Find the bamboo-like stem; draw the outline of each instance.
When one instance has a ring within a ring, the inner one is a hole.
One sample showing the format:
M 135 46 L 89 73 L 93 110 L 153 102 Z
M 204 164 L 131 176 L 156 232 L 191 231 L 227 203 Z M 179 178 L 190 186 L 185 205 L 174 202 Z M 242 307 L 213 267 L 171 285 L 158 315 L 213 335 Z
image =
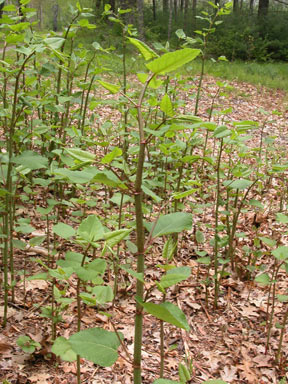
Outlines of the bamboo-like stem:
M 137 109 L 139 136 L 140 142 L 137 167 L 135 185 L 134 183 L 135 203 L 136 229 L 137 243 L 137 273 L 144 273 L 144 248 L 145 240 L 143 220 L 142 201 L 142 184 L 143 168 L 145 157 L 145 148 L 146 146 L 144 130 L 144 121 L 142 113 L 142 105 L 145 93 L 148 86 L 154 75 L 150 75 L 145 84 L 139 96 Z M 133 371 L 134 379 L 134 384 L 141 384 L 141 367 L 143 320 L 143 310 L 141 304 L 140 304 L 143 299 L 144 285 L 140 280 L 137 280 L 136 287 L 136 296 L 137 300 L 136 305 L 135 326 L 134 331 L 134 373 Z
M 218 240 L 219 242 L 218 235 L 219 211 L 220 201 L 220 171 L 221 159 L 223 148 L 223 139 L 221 139 L 218 157 L 217 164 L 216 174 L 217 174 L 216 200 L 215 215 L 215 225 L 214 246 L 214 308 L 217 308 L 218 304 L 219 285 L 218 282 Z

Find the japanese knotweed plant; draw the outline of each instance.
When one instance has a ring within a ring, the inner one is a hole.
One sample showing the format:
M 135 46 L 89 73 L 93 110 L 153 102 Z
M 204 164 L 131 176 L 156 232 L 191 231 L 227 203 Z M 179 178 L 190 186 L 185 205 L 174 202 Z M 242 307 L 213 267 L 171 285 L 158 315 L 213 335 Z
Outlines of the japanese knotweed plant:
M 52 337 L 54 341 L 52 352 L 66 361 L 72 361 L 77 360 L 77 382 L 81 384 L 81 374 L 80 357 L 85 358 L 99 365 L 104 366 L 112 365 L 117 358 L 117 349 L 122 341 L 122 336 L 99 328 L 87 329 L 81 332 L 81 322 L 82 314 L 81 301 L 88 305 L 101 306 L 113 300 L 113 291 L 110 286 L 104 284 L 103 276 L 107 267 L 107 261 L 103 258 L 108 248 L 111 249 L 128 236 L 131 230 L 124 229 L 113 231 L 109 231 L 102 225 L 100 220 L 94 215 L 90 215 L 80 223 L 77 231 L 71 226 L 60 222 L 53 226 L 53 232 L 70 243 L 82 247 L 83 253 L 67 251 L 64 259 L 58 259 L 56 268 L 50 268 L 40 261 L 41 265 L 45 268 L 45 272 L 31 277 L 30 279 L 45 279 L 49 281 L 52 289 L 51 304 L 42 308 L 42 315 L 52 320 Z M 71 336 L 68 340 L 61 336 L 56 339 L 56 324 L 63 321 L 62 315 L 75 300 L 77 304 L 77 333 Z M 76 291 L 76 298 L 66 297 L 71 285 Z M 101 241 L 103 244 L 102 257 L 95 257 Z M 56 288 L 55 281 L 62 289 Z
M 198 113 L 203 81 L 205 70 L 205 65 L 207 58 L 207 46 L 209 38 L 215 32 L 217 25 L 221 24 L 224 20 L 216 20 L 221 16 L 230 14 L 232 2 L 228 2 L 221 7 L 219 3 L 215 4 L 209 1 L 208 3 L 213 10 L 209 13 L 205 11 L 202 11 L 202 16 L 195 16 L 199 19 L 206 23 L 207 27 L 200 30 L 193 31 L 199 36 L 195 39 L 185 35 L 185 32 L 181 29 L 177 30 L 176 33 L 177 36 L 184 41 L 183 46 L 192 45 L 196 45 L 200 46 L 201 50 L 200 59 L 201 57 L 201 68 L 199 80 L 197 87 L 194 112 L 196 116 Z M 217 60 L 226 60 L 226 57 L 221 57 Z
M 275 248 L 268 254 L 273 256 L 274 260 L 271 271 L 258 274 L 255 279 L 256 282 L 269 288 L 266 313 L 266 328 L 267 332 L 266 347 L 265 353 L 267 354 L 270 347 L 270 343 L 271 333 L 274 321 L 275 308 L 277 301 L 283 304 L 284 310 L 282 324 L 278 324 L 278 328 L 281 329 L 279 342 L 277 352 L 276 350 L 275 357 L 276 363 L 281 367 L 283 366 L 282 353 L 283 338 L 285 333 L 285 327 L 287 326 L 288 314 L 287 305 L 288 299 L 287 290 L 277 295 L 277 286 L 282 272 L 288 274 L 288 247 L 281 245 L 277 247 L 276 240 L 261 236 L 260 240 L 271 249 L 271 248 Z M 288 217 L 282 213 L 278 213 L 276 217 L 277 222 L 283 224 L 288 224 Z
M 185 48 L 175 52 L 170 52 L 154 59 L 157 55 L 147 45 L 136 39 L 129 38 L 130 43 L 137 47 L 147 62 L 146 66 L 149 71 L 147 74 L 141 74 L 140 78 L 143 84 L 140 90 L 139 96 L 137 101 L 129 99 L 136 112 L 138 128 L 138 153 L 136 171 L 134 177 L 129 176 L 131 185 L 130 190 L 134 196 L 136 227 L 136 236 L 137 250 L 136 254 L 137 262 L 137 274 L 144 275 L 145 269 L 145 255 L 147 251 L 144 231 L 143 210 L 142 202 L 143 198 L 143 192 L 142 188 L 145 157 L 147 150 L 149 151 L 149 142 L 146 131 L 146 114 L 144 108 L 145 95 L 150 84 L 157 81 L 157 77 L 167 74 L 181 67 L 194 59 L 201 52 L 197 49 Z M 136 286 L 136 307 L 135 324 L 134 347 L 134 384 L 141 384 L 141 359 L 142 339 L 143 309 L 147 309 L 153 306 L 152 315 L 161 316 L 161 320 L 166 321 L 169 319 L 169 308 L 166 308 L 167 303 L 159 304 L 145 303 L 144 296 L 144 280 L 138 278 Z M 190 221 L 190 215 L 179 212 L 167 217 L 164 216 L 157 221 L 154 229 L 150 227 L 150 238 L 154 237 L 154 232 L 159 224 L 160 228 L 165 220 L 164 227 L 168 227 L 167 231 L 163 230 L 157 231 L 158 236 L 181 231 L 187 227 L 187 220 Z M 102 82 L 101 84 L 109 91 L 115 93 L 119 91 L 120 87 Z M 163 98 L 163 106 L 170 107 L 171 103 L 169 97 L 166 93 Z M 161 120 L 160 124 L 153 125 L 152 128 L 156 132 L 163 124 Z M 164 308 L 165 319 L 161 315 L 163 304 Z

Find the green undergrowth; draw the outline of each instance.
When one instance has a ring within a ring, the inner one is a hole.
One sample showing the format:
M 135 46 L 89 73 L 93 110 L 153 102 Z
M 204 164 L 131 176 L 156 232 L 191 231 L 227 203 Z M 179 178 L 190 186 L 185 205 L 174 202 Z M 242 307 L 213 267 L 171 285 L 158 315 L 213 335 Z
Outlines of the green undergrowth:
M 253 84 L 257 86 L 263 86 L 274 89 L 280 89 L 286 91 L 288 90 L 288 67 L 286 63 L 267 63 L 245 62 L 236 61 L 234 62 L 218 62 L 206 61 L 205 72 L 210 75 L 228 80 L 234 80 Z M 195 61 L 191 67 L 192 74 L 199 74 L 201 65 L 200 61 Z

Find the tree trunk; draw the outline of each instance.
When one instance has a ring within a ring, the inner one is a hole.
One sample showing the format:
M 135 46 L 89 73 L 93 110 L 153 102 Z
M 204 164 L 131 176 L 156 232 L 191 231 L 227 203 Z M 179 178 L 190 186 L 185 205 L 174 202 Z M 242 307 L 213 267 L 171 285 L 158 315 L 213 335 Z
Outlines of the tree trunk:
M 5 1 L 3 0 L 0 4 L 0 18 L 2 18 L 3 14 L 3 9 L 5 5 Z
M 153 14 L 153 20 L 156 21 L 156 0 L 152 0 Z
M 238 12 L 239 10 L 239 0 L 233 0 L 233 12 Z
M 268 14 L 269 4 L 269 0 L 259 0 L 258 11 L 258 17 L 262 17 L 267 15 Z
M 174 0 L 174 17 L 176 21 L 177 17 L 177 10 L 178 12 L 177 7 L 178 3 L 177 5 L 177 0 Z
M 187 35 L 188 19 L 189 2 L 189 1 L 190 0 L 184 0 L 184 30 L 186 33 Z M 193 16 L 192 25 L 194 22 L 194 14 L 193 12 Z M 194 4 L 194 0 L 193 1 L 193 6 Z M 194 9 L 193 10 L 194 12 Z
M 172 27 L 172 22 L 173 6 L 173 0 L 169 0 L 169 11 L 168 28 L 168 41 L 170 40 Z
M 137 0 L 137 7 L 138 25 L 138 32 L 140 40 L 145 40 L 144 31 L 144 7 L 143 0 Z
M 53 6 L 53 30 L 54 32 L 58 31 L 58 19 L 59 7 L 58 2 L 55 2 Z
M 253 14 L 254 2 L 254 0 L 250 0 L 249 4 L 249 8 L 250 14 Z
M 168 0 L 163 0 L 162 4 L 163 10 L 163 14 L 166 15 L 168 14 L 168 4 L 169 6 Z

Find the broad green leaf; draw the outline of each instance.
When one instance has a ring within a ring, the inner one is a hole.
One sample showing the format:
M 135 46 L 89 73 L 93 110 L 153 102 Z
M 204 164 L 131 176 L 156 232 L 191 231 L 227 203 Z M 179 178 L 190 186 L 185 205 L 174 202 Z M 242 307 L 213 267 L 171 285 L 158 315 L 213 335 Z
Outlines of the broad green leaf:
M 252 181 L 244 179 L 237 179 L 239 180 L 235 180 L 230 183 L 228 183 L 227 187 L 230 188 L 242 190 L 246 189 L 252 185 L 253 183 Z M 224 185 L 227 183 L 223 183 Z
M 225 126 L 220 126 L 216 128 L 213 134 L 214 137 L 220 139 L 220 138 L 222 139 L 223 138 L 231 135 L 232 131 Z
M 174 252 L 176 248 L 177 244 L 173 239 L 171 236 L 165 243 L 163 248 L 162 255 L 163 258 L 169 261 L 170 260 L 171 260 L 174 254 Z
M 54 50 L 57 50 L 61 48 L 65 40 L 64 38 L 58 37 L 48 37 L 43 40 L 44 44 L 45 44 L 50 48 Z
M 158 379 L 154 381 L 153 384 L 184 384 L 179 382 L 180 381 L 175 381 L 167 379 Z
M 81 331 L 73 335 L 69 338 L 69 342 L 71 346 L 75 353 L 88 360 L 98 365 L 105 367 L 110 366 L 114 364 L 118 357 L 117 350 L 120 345 L 120 343 L 115 333 L 107 331 L 101 328 L 92 328 L 85 330 Z
M 197 243 L 201 243 L 201 244 L 205 242 L 205 237 L 202 231 L 198 230 L 197 230 L 195 235 Z
M 287 224 L 288 222 L 288 216 L 284 214 L 280 213 L 277 213 L 276 217 L 276 221 L 283 224 Z
M 106 89 L 111 93 L 114 94 L 118 93 L 121 87 L 120 86 L 109 83 L 102 81 L 98 80 L 99 83 Z
M 184 313 L 179 309 L 180 308 L 169 302 L 165 302 L 160 304 L 148 303 L 141 303 L 141 304 L 147 312 L 159 319 L 176 326 L 179 328 L 185 329 L 187 332 L 190 329 Z
M 132 230 L 133 229 L 121 229 L 116 231 L 108 232 L 104 233 L 104 239 L 106 240 L 106 244 L 111 248 L 118 244 L 121 241 L 127 237 Z
M 149 196 L 154 200 L 159 203 L 160 202 L 162 201 L 162 198 L 157 195 L 150 189 L 147 186 L 143 185 L 142 184 L 142 189 L 145 194 Z
M 80 223 L 77 233 L 77 234 L 80 238 L 90 243 L 94 242 L 100 239 L 103 239 L 104 235 L 104 229 L 100 221 L 97 217 L 96 215 L 90 215 Z
M 55 225 L 53 225 L 53 233 L 54 233 L 61 237 L 65 239 L 69 239 L 70 237 L 74 236 L 76 232 L 73 227 L 64 223 L 59 223 Z
M 200 50 L 198 49 L 185 48 L 180 50 L 172 52 L 167 53 L 145 65 L 149 70 L 155 74 L 165 74 L 169 72 L 173 71 L 181 67 L 189 62 L 193 60 L 200 54 Z
M 93 154 L 87 151 L 82 150 L 78 148 L 71 148 L 67 149 L 66 147 L 65 151 L 71 156 L 75 159 L 80 161 L 83 162 L 94 162 L 96 156 Z
M 191 375 L 186 365 L 180 363 L 178 369 L 179 375 L 179 379 L 180 377 L 181 382 L 185 383 L 191 380 Z
M 277 295 L 277 299 L 281 302 L 288 302 L 288 295 L 277 294 L 276 297 Z
M 63 178 L 68 179 L 69 182 L 77 184 L 84 184 L 88 183 L 93 179 L 94 175 L 83 170 L 84 171 L 74 171 L 64 168 L 59 168 L 54 171 L 54 172 L 55 175 L 59 175 L 65 177 Z
M 95 297 L 97 303 L 101 305 L 112 301 L 113 299 L 113 291 L 111 287 L 109 286 L 97 286 L 92 289 L 92 293 Z
M 272 239 L 265 237 L 259 237 L 260 240 L 264 243 L 270 247 L 274 247 L 276 245 L 276 241 Z
M 174 233 L 178 233 L 182 231 L 191 229 L 192 225 L 192 215 L 188 213 L 182 212 L 177 212 L 169 214 L 160 216 L 153 230 L 152 236 L 153 238 Z M 151 223 L 145 222 L 144 224 L 145 228 L 151 231 L 154 225 Z
M 101 161 L 102 164 L 109 164 L 117 157 L 121 156 L 122 154 L 122 150 L 120 148 L 116 147 L 109 153 L 104 156 Z
M 124 194 L 122 199 L 122 195 L 121 193 L 115 193 L 114 195 L 113 193 L 113 197 L 110 200 L 110 201 L 119 206 L 121 205 L 121 200 L 122 200 L 122 204 L 126 204 L 127 202 L 131 201 L 131 197 L 128 195 L 126 195 Z
M 161 111 L 165 113 L 168 116 L 173 116 L 174 114 L 173 106 L 171 101 L 170 98 L 167 93 L 163 96 L 163 97 L 160 103 L 160 107 Z
M 82 267 L 80 267 L 76 268 L 76 271 L 77 275 L 81 280 L 86 281 L 98 281 L 98 278 L 98 277 L 103 275 L 106 269 L 106 265 L 107 265 L 105 260 L 98 258 L 88 263 L 87 263 Z
M 76 360 L 77 356 L 75 352 L 74 352 L 70 343 L 66 338 L 62 337 L 58 337 L 54 342 L 54 343 L 51 349 L 52 353 L 53 353 L 57 356 L 59 356 L 62 360 L 72 362 Z
M 281 246 L 272 251 L 272 253 L 275 257 L 277 259 L 280 261 L 282 261 L 288 259 L 288 246 Z
M 259 275 L 255 278 L 255 282 L 256 282 L 263 285 L 269 285 L 271 282 L 271 280 L 268 274 L 266 273 L 262 273 L 264 274 Z
M 30 151 L 21 152 L 23 153 L 12 160 L 17 164 L 21 165 L 26 168 L 28 168 L 31 170 L 35 170 L 45 168 L 49 167 L 48 166 L 48 159 L 40 155 L 36 152 Z
M 132 44 L 138 49 L 146 61 L 159 56 L 150 48 L 150 47 L 143 42 L 139 40 L 134 38 L 128 37 L 128 39 L 130 42 Z
M 75 272 L 76 268 L 77 268 L 81 266 L 83 259 L 84 255 L 80 254 L 81 253 L 74 252 L 68 251 L 65 256 L 65 260 L 59 260 L 57 261 L 57 265 L 61 266 L 63 268 L 72 268 Z M 86 262 L 89 261 L 89 257 L 88 260 L 86 257 Z
M 178 200 L 188 196 L 192 194 L 193 194 L 199 190 L 196 188 L 195 188 L 182 192 L 174 194 L 173 195 L 173 199 L 174 199 Z
M 188 267 L 178 267 L 176 268 L 171 269 L 161 278 L 160 283 L 161 287 L 165 289 L 170 287 L 188 278 L 191 274 L 191 269 Z
M 100 172 L 96 172 L 98 173 L 94 175 L 93 180 L 94 182 L 98 182 L 102 184 L 106 185 L 110 187 L 118 187 L 126 190 L 128 187 L 110 171 L 104 171 Z

